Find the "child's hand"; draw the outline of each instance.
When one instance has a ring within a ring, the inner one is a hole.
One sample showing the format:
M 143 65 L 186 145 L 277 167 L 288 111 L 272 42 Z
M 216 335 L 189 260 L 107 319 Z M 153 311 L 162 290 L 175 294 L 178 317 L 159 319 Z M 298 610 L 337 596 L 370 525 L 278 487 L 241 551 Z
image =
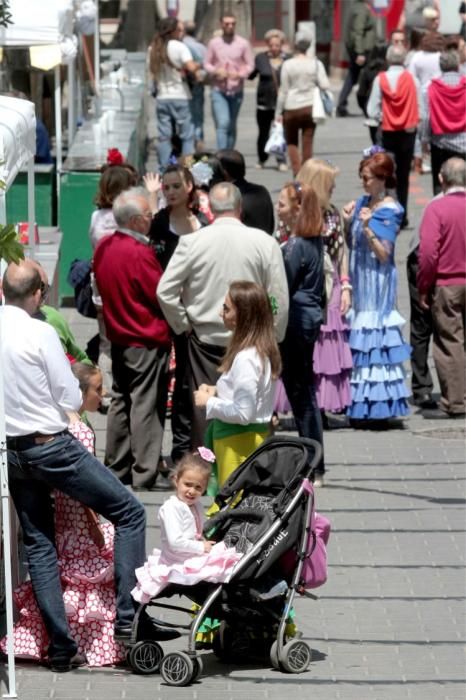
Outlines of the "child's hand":
M 216 394 L 216 386 L 209 385 L 205 384 L 201 384 L 199 387 L 199 390 L 207 392 L 209 394 L 209 398 L 211 396 L 215 396 Z
M 204 552 L 206 553 L 210 552 L 212 548 L 216 543 L 217 542 L 213 541 L 204 540 L 203 545 L 204 543 Z
M 151 194 L 158 194 L 161 189 L 162 189 L 162 185 L 159 174 L 156 174 L 148 172 L 143 178 L 144 183 L 147 190 Z
M 208 392 L 204 390 L 198 389 L 200 390 L 195 391 L 193 395 L 194 395 L 194 402 L 196 407 L 205 407 L 210 396 Z

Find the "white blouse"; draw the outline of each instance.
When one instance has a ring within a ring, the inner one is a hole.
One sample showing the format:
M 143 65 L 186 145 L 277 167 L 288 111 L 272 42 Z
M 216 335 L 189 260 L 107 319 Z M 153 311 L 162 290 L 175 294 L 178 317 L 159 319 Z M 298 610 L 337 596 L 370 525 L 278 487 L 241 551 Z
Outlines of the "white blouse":
M 248 348 L 239 352 L 235 358 L 229 371 L 222 374 L 216 385 L 217 395 L 208 399 L 206 410 L 207 420 L 216 418 L 228 423 L 246 425 L 252 423 L 267 423 L 271 420 L 273 409 L 276 381 L 272 379 L 270 361 L 266 359 L 265 366 L 255 348 Z
M 203 513 L 201 501 L 195 502 L 191 508 L 175 495 L 173 495 L 161 505 L 158 516 L 161 524 L 161 550 L 163 559 L 165 563 L 183 562 L 187 558 L 194 555 L 204 553 L 204 544 L 202 538 Z

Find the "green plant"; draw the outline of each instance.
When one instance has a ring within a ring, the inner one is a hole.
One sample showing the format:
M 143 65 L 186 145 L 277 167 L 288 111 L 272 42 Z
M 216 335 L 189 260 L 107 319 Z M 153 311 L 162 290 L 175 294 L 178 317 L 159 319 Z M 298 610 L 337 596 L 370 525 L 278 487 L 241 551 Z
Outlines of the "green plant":
M 10 11 L 9 0 L 0 0 L 0 26 L 7 27 L 8 25 L 13 23 L 12 16 Z
M 8 263 L 12 262 L 17 263 L 24 258 L 24 254 L 23 247 L 19 241 L 14 225 L 10 224 L 2 225 L 0 223 L 0 260 L 3 259 Z M 0 190 L 6 190 L 6 185 L 4 181 L 0 179 Z

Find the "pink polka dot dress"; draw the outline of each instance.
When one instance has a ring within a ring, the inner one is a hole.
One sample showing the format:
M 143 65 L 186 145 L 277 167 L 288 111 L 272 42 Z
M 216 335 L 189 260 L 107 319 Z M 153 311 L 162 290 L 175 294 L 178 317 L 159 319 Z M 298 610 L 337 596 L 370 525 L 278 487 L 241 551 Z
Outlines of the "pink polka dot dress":
M 78 652 L 86 655 L 89 666 L 111 665 L 123 661 L 125 657 L 124 647 L 114 640 L 113 628 L 116 612 L 114 581 L 113 550 L 114 528 L 110 523 L 100 523 L 100 529 L 106 542 L 100 549 L 92 538 L 89 518 L 83 505 L 60 492 L 55 491 L 55 535 L 65 607 L 72 635 L 78 645 Z M 16 656 L 36 660 L 43 660 L 47 657 L 48 636 L 35 600 L 30 580 L 19 586 L 14 593 L 15 603 L 21 616 L 14 628 L 14 647 Z M 76 422 L 69 427 L 70 431 L 90 452 L 94 453 L 94 433 L 84 422 Z M 6 642 L 6 637 L 0 643 L 1 650 L 5 651 Z

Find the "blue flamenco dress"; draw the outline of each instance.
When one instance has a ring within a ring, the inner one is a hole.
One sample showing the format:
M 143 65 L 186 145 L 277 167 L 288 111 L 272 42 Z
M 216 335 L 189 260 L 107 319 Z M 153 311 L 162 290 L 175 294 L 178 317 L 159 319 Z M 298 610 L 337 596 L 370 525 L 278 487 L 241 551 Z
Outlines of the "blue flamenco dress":
M 390 254 L 387 262 L 380 262 L 370 248 L 359 215 L 361 208 L 369 205 L 369 196 L 365 195 L 357 201 L 350 231 L 350 271 L 353 290 L 353 304 L 351 329 L 349 342 L 353 358 L 353 369 L 351 379 L 352 402 L 347 411 L 350 418 L 360 420 L 380 420 L 408 415 L 409 411 L 406 399 L 409 395 L 405 380 L 404 362 L 410 358 L 411 348 L 403 339 L 401 328 L 405 320 L 396 309 L 397 273 L 394 258 L 394 249 L 396 237 L 405 211 L 397 202 L 388 203 L 375 209 L 369 223 L 369 227 Z

